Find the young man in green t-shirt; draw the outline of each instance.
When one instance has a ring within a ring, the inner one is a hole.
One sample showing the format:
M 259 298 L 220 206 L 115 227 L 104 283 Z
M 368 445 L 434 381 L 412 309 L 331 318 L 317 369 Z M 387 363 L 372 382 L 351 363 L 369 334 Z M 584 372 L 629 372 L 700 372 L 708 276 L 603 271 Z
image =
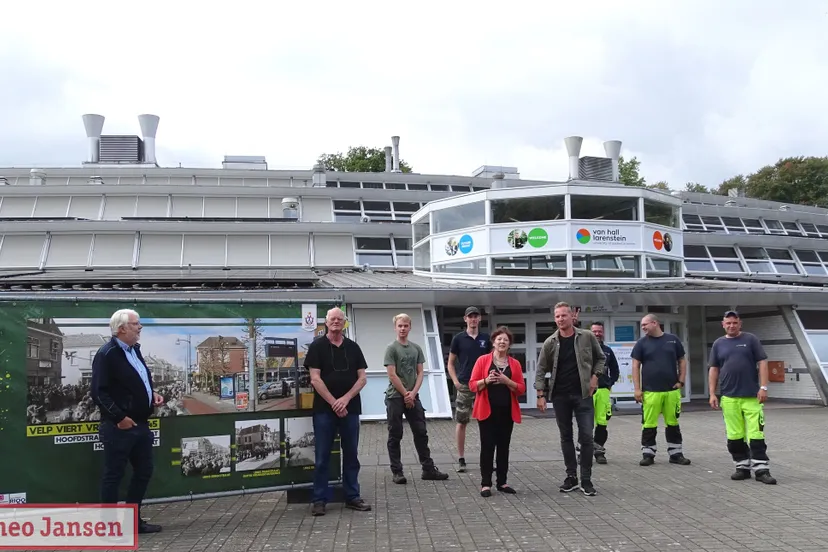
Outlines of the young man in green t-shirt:
M 406 418 L 413 434 L 414 442 L 422 468 L 422 480 L 448 480 L 448 475 L 439 471 L 434 465 L 430 454 L 424 409 L 417 394 L 423 382 L 424 354 L 420 346 L 407 339 L 411 328 L 411 317 L 403 313 L 394 316 L 393 321 L 397 337 L 386 349 L 384 359 L 390 382 L 386 392 L 385 404 L 387 412 L 388 440 L 387 444 L 393 481 L 399 485 L 407 482 L 403 472 L 400 443 L 403 435 L 402 417 Z

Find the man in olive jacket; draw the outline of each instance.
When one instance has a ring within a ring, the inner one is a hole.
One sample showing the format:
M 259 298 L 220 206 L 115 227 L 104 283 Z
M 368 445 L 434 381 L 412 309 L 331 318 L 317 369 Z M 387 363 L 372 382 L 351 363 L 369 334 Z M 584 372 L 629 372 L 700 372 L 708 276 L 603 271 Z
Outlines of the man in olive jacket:
M 594 496 L 596 492 L 591 482 L 591 475 L 593 459 L 593 438 L 594 408 L 592 396 L 598 386 L 598 379 L 605 371 L 605 355 L 597 339 L 592 332 L 575 327 L 572 309 L 567 303 L 560 302 L 555 305 L 554 315 L 558 330 L 545 340 L 539 354 L 535 384 L 537 395 L 537 407 L 542 413 L 546 411 L 547 396 L 551 398 L 561 438 L 561 447 L 566 467 L 566 479 L 560 487 L 560 492 L 569 492 L 579 489 L 587 496 Z M 578 439 L 581 450 L 580 460 L 581 476 L 580 486 L 578 479 L 578 462 L 573 438 L 572 419 L 574 415 L 578 426 Z M 547 385 L 546 374 L 551 374 Z

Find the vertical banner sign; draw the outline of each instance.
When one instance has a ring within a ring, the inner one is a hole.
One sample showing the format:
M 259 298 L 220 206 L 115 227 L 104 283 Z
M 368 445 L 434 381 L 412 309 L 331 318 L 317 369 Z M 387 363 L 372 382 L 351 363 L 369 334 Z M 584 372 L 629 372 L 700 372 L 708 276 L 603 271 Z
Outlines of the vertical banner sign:
M 634 397 L 634 386 L 632 376 L 632 364 L 631 353 L 635 343 L 606 343 L 613 351 L 617 359 L 619 366 L 619 378 L 617 382 L 613 387 L 611 393 L 613 397 Z
M 154 391 L 163 396 L 164 405 L 156 407 L 149 426 L 154 435 L 155 470 L 147 495 L 147 499 L 185 496 L 232 490 L 311 483 L 314 476 L 314 439 L 310 406 L 313 394 L 308 373 L 301 367 L 307 348 L 320 329 L 316 322 L 336 303 L 291 305 L 275 303 L 262 305 L 139 303 L 127 305 L 139 313 L 143 327 L 139 347 L 152 377 Z M 6 462 L 0 473 L 0 503 L 92 503 L 98 500 L 103 456 L 98 434 L 100 413 L 91 396 L 92 364 L 97 350 L 111 339 L 108 324 L 112 314 L 127 304 L 88 302 L 76 301 L 0 302 L 0 449 L 16 451 L 14 462 Z M 330 462 L 329 481 L 341 480 L 340 462 Z M 124 493 L 129 477 L 123 478 Z

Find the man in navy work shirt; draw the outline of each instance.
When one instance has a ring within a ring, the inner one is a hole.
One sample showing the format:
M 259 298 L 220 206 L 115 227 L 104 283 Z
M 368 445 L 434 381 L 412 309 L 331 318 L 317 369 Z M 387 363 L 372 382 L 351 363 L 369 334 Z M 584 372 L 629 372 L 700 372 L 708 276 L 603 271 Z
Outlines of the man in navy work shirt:
M 728 449 L 737 468 L 731 479 L 736 480 L 750 479 L 752 470 L 757 481 L 767 484 L 776 484 L 776 480 L 770 475 L 766 444 L 764 436 L 764 418 L 763 405 L 767 398 L 768 372 L 767 356 L 759 339 L 753 334 L 741 331 L 742 322 L 738 312 L 726 311 L 722 323 L 726 335 L 716 339 L 711 349 L 709 361 L 709 402 L 713 409 L 721 407 L 725 424 Z M 720 389 L 721 399 L 716 396 L 717 385 Z
M 140 516 L 140 508 L 153 472 L 153 451 L 154 435 L 148 425 L 155 406 L 163 405 L 163 397 L 153 391 L 152 376 L 144 360 L 138 343 L 142 327 L 138 313 L 133 310 L 123 309 L 113 313 L 110 322 L 111 340 L 100 348 L 93 359 L 92 368 L 91 397 L 100 410 L 99 438 L 104 448 L 104 465 L 101 486 L 102 503 L 113 504 L 118 502 L 119 485 L 123 477 L 127 462 L 131 463 L 133 473 L 126 497 L 126 504 L 135 504 L 138 508 L 138 533 L 153 533 L 161 531 L 161 527 L 144 521 Z
M 635 345 L 631 353 L 634 388 L 636 402 L 642 403 L 642 455 L 641 466 L 653 465 L 657 449 L 656 440 L 659 416 L 663 416 L 666 428 L 665 432 L 669 462 L 673 464 L 688 465 L 692 462 L 683 455 L 683 441 L 678 421 L 681 409 L 681 388 L 685 385 L 686 365 L 685 350 L 680 339 L 674 334 L 664 333 L 656 316 L 651 313 L 642 318 L 641 329 L 644 334 Z
M 455 408 L 456 436 L 459 457 L 457 471 L 461 473 L 466 471 L 466 465 L 464 454 L 466 427 L 470 420 L 475 397 L 475 393 L 470 390 L 468 385 L 473 366 L 479 357 L 492 351 L 492 345 L 489 334 L 479 332 L 479 327 L 482 317 L 478 307 L 471 306 L 466 309 L 464 317 L 467 328 L 454 336 L 451 342 L 447 368 L 456 390 Z

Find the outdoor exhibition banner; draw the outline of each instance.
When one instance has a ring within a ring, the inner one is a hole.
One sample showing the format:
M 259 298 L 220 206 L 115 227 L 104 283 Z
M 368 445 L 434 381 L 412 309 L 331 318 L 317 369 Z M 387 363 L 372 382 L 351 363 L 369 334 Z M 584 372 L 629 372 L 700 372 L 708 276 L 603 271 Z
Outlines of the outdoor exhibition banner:
M 155 467 L 147 499 L 197 495 L 204 493 L 306 484 L 313 481 L 315 443 L 311 417 L 312 393 L 309 375 L 302 365 L 308 345 L 324 331 L 325 312 L 335 304 L 184 304 L 149 302 L 112 303 L 76 301 L 0 302 L 0 459 L 0 503 L 66 503 L 98 501 L 103 455 L 98 435 L 99 412 L 90 395 L 92 361 L 98 349 L 110 339 L 109 318 L 118 308 L 136 309 L 142 321 L 141 352 L 152 373 L 155 390 L 164 397 L 164 405 L 157 408 L 149 424 L 155 436 Z M 340 481 L 340 462 L 330 462 L 329 481 Z M 250 386 L 247 374 L 252 350 L 257 382 Z M 124 493 L 131 474 L 129 467 L 123 481 Z

